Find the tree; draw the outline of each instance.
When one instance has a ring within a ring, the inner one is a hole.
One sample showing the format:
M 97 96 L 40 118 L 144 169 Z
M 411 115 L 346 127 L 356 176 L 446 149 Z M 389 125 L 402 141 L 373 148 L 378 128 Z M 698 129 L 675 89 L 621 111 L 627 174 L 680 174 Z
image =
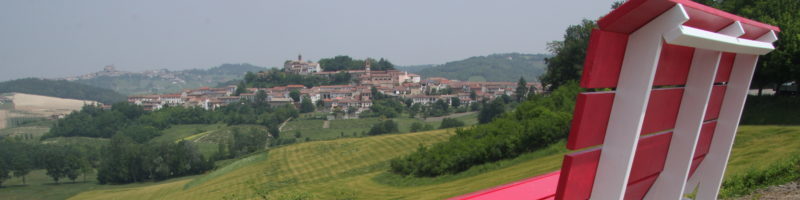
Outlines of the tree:
M 465 125 L 465 123 L 464 122 L 457 119 L 451 118 L 444 118 L 441 123 L 440 127 L 438 128 L 442 129 L 456 127 L 460 127 Z
M 422 108 L 422 104 L 418 103 L 414 103 L 409 109 L 409 114 L 411 118 L 417 117 L 415 116 L 420 112 Z
M 392 120 L 385 120 L 385 121 L 374 124 L 368 133 L 370 135 L 377 135 L 391 133 L 395 133 L 399 132 L 397 123 Z
M 290 98 L 293 99 L 294 102 L 299 102 L 301 97 L 300 95 L 301 95 L 299 91 L 295 89 L 293 90 L 291 90 L 289 94 Z
M 265 104 L 267 99 L 267 95 L 265 91 L 263 90 L 258 90 L 256 93 L 255 97 L 255 101 L 257 105 L 261 105 Z
M 546 88 L 552 90 L 572 80 L 579 80 L 582 72 L 585 55 L 592 29 L 596 27 L 596 23 L 592 20 L 584 19 L 579 25 L 572 25 L 568 27 L 562 41 L 552 41 L 547 44 L 548 50 L 555 56 L 545 59 L 547 65 L 546 72 L 538 78 Z
M 520 77 L 515 93 L 516 101 L 518 102 L 522 102 L 527 94 L 528 90 L 527 86 L 527 82 L 525 81 L 524 77 Z
M 782 94 L 781 85 L 794 81 L 796 84 L 800 84 L 800 65 L 796 64 L 800 62 L 800 37 L 796 37 L 800 30 L 800 24 L 797 20 L 800 16 L 800 1 L 792 0 L 762 0 L 758 1 L 738 0 L 731 0 L 717 1 L 707 0 L 701 2 L 738 15 L 780 27 L 781 30 L 778 35 L 779 40 L 774 43 L 776 49 L 765 56 L 760 56 L 752 84 L 754 88 L 758 88 L 760 96 L 762 90 L 766 87 L 773 87 L 778 94 Z
M 235 93 L 234 91 L 234 96 L 239 96 L 243 93 L 247 93 L 247 87 L 244 81 L 240 81 L 236 88 Z
M 11 164 L 6 163 L 5 159 L 0 159 L 0 186 L 2 186 L 2 183 L 6 180 L 11 178 L 10 174 L 11 170 L 10 167 L 7 167 Z
M 12 159 L 11 168 L 10 168 L 13 173 L 13 176 L 22 178 L 23 184 L 26 184 L 26 175 L 33 169 L 33 164 L 30 158 L 32 156 L 30 153 L 24 152 L 23 153 L 24 149 L 19 149 L 19 152 L 15 153 Z
M 423 123 L 419 122 L 415 122 L 411 124 L 410 128 L 410 132 L 416 132 L 421 131 L 424 127 Z
M 451 100 L 451 104 L 453 108 L 457 108 L 461 105 L 461 101 L 460 98 L 456 97 L 451 97 L 450 102 Z
M 244 77 L 244 81 L 249 84 L 253 83 L 256 79 L 256 75 L 252 72 L 247 72 Z
M 470 92 L 469 96 L 471 100 L 476 101 L 477 101 L 477 95 L 475 91 L 476 90 L 470 90 Z
M 479 123 L 483 124 L 491 122 L 494 118 L 504 113 L 505 111 L 503 100 L 498 98 L 488 104 L 483 106 L 479 113 L 478 118 Z
M 315 107 L 310 98 L 306 96 L 304 96 L 301 103 L 300 108 L 300 113 L 307 113 L 314 112 L 315 108 Z

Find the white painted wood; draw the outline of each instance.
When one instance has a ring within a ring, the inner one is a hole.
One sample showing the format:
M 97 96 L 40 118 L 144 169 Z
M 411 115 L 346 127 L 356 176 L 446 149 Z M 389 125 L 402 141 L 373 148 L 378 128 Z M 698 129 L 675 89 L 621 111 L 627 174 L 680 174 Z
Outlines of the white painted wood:
M 712 50 L 702 49 L 696 49 L 694 53 L 693 58 L 681 102 L 680 107 L 671 139 L 670 145 L 663 170 L 645 197 L 645 199 L 664 200 L 679 200 L 683 198 L 683 192 L 689 173 L 706 111 L 711 94 L 715 77 L 719 64 L 721 56 L 721 52 Z M 743 28 L 739 22 L 737 21 L 719 32 L 734 37 L 741 36 L 744 32 Z
M 627 187 L 630 171 L 639 137 L 655 74 L 662 46 L 662 37 L 664 33 L 687 21 L 689 17 L 681 4 L 676 5 L 630 35 L 617 86 L 611 113 L 592 190 L 591 199 L 622 200 Z
M 667 43 L 698 48 L 735 53 L 748 54 L 763 55 L 772 51 L 774 47 L 770 42 L 766 42 L 744 39 L 721 34 L 686 26 L 679 26 L 665 34 L 665 39 Z
M 722 178 L 733 141 L 749 87 L 750 82 L 758 57 L 757 55 L 737 54 L 734 63 L 730 80 L 728 84 L 714 135 L 709 152 L 704 159 L 703 164 L 707 165 L 703 172 L 698 174 L 699 181 L 697 199 L 716 199 L 721 184 Z
M 698 191 L 696 197 L 698 199 L 716 199 L 719 192 L 730 153 L 749 89 L 750 84 L 758 59 L 758 55 L 737 54 L 733 66 L 731 73 L 730 80 L 727 87 L 713 139 L 708 153 L 701 165 L 703 171 L 699 175 Z M 772 30 L 758 39 L 759 41 L 771 43 L 777 40 L 776 34 Z

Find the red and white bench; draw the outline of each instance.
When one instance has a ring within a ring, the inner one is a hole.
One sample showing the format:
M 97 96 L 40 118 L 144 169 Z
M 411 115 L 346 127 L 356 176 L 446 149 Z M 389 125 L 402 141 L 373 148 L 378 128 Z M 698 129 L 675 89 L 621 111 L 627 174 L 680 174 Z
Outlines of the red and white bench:
M 454 198 L 461 199 L 662 199 L 680 200 L 687 193 L 697 190 L 696 199 L 716 199 L 718 193 L 758 56 L 774 50 L 772 43 L 777 40 L 777 27 L 747 19 L 687 0 L 630 0 L 598 21 L 599 28 L 592 31 L 580 86 L 589 89 L 612 87 L 612 91 L 582 93 L 578 95 L 567 148 L 580 151 L 566 155 L 560 171 Z

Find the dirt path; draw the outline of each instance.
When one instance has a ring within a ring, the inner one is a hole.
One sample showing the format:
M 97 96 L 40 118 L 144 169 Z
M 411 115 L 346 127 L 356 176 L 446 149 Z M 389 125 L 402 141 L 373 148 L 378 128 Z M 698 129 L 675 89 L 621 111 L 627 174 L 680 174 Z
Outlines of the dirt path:
M 9 111 L 5 110 L 0 110 L 0 129 L 2 129 L 6 128 L 7 123 L 6 122 L 7 112 Z
M 330 126 L 330 122 L 329 120 L 325 120 L 323 123 L 323 124 L 322 128 L 325 129 L 329 128 Z
M 278 129 L 282 132 L 282 128 L 293 118 L 291 117 L 290 117 L 281 124 Z
M 471 112 L 457 113 L 445 116 L 437 117 L 430 117 L 424 120 L 427 122 L 440 121 L 444 118 L 454 118 L 463 116 L 471 114 L 476 113 L 476 111 L 473 111 Z

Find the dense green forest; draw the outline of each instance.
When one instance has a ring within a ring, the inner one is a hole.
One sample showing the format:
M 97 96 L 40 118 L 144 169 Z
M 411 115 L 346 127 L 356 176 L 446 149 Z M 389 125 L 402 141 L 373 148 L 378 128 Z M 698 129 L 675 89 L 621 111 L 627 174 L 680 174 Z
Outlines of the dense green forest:
M 540 74 L 544 73 L 545 64 L 544 60 L 549 56 L 542 54 L 534 54 L 506 53 L 504 54 L 494 54 L 487 56 L 481 56 L 471 57 L 466 59 L 428 67 L 420 66 L 400 67 L 401 70 L 407 70 L 413 73 L 416 73 L 424 77 L 444 77 L 448 79 L 478 81 L 517 81 L 521 76 L 528 80 L 536 80 Z
M 109 104 L 122 101 L 126 101 L 127 97 L 112 90 L 61 80 L 52 80 L 33 78 L 25 78 L 10 81 L 0 82 L 0 93 L 5 93 L 14 92 L 64 98 L 84 100 L 91 100 Z
M 154 76 L 142 73 L 133 73 L 116 76 L 99 76 L 88 79 L 77 80 L 74 82 L 110 89 L 126 95 L 137 94 L 166 93 L 171 93 L 178 92 L 184 89 L 193 88 L 197 88 L 205 86 L 214 86 L 234 80 L 239 79 L 246 73 L 267 70 L 268 68 L 261 67 L 245 63 L 243 64 L 225 64 L 208 69 L 195 69 L 175 71 L 162 70 L 162 73 L 174 75 L 174 78 L 167 78 L 159 76 Z

